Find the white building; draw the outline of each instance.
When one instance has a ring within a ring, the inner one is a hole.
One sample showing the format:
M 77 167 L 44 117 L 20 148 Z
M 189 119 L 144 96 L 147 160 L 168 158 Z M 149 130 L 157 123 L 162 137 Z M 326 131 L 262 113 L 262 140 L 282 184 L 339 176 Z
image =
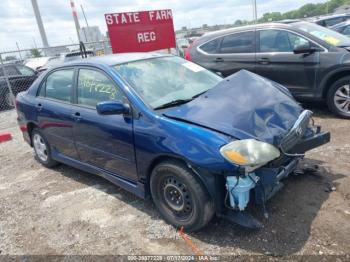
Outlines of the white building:
M 103 40 L 103 36 L 98 26 L 90 26 L 88 27 L 83 27 L 79 30 L 79 34 L 80 38 L 83 42 L 94 42 L 101 41 Z

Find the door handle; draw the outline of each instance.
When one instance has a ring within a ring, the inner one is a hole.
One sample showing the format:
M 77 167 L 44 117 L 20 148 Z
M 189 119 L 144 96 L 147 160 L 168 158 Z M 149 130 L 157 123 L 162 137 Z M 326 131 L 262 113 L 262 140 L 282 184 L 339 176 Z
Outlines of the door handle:
M 80 112 L 76 112 L 72 114 L 72 118 L 76 121 L 80 121 L 81 117 L 82 118 L 80 114 Z
M 215 57 L 215 62 L 224 62 L 224 59 L 220 57 L 216 58 Z
M 40 111 L 42 110 L 42 104 L 40 103 L 39 102 L 36 106 L 37 110 Z
M 258 58 L 258 63 L 264 65 L 266 65 L 270 63 L 270 60 L 267 58 L 260 58 L 259 60 Z

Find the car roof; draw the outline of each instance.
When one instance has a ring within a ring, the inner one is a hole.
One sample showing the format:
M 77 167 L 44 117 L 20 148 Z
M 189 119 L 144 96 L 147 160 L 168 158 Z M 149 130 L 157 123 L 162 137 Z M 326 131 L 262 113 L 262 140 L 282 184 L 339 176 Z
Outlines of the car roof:
M 319 21 L 335 18 L 339 17 L 350 16 L 350 13 L 340 13 L 342 14 L 337 14 L 325 15 L 314 17 L 313 21 Z
M 221 36 L 227 34 L 233 33 L 241 31 L 252 30 L 264 28 L 275 27 L 277 26 L 281 28 L 285 28 L 287 29 L 292 27 L 292 23 L 276 22 L 274 22 L 270 23 L 265 23 L 250 25 L 236 27 L 220 30 L 206 33 L 199 39 L 207 38 L 211 38 L 217 36 Z
M 62 66 L 69 65 L 76 65 L 95 64 L 111 66 L 119 64 L 137 61 L 146 59 L 162 57 L 170 56 L 172 56 L 168 54 L 152 53 L 143 52 L 140 52 L 136 53 L 126 53 L 116 54 L 101 56 L 96 56 L 82 59 L 69 62 L 62 64 Z

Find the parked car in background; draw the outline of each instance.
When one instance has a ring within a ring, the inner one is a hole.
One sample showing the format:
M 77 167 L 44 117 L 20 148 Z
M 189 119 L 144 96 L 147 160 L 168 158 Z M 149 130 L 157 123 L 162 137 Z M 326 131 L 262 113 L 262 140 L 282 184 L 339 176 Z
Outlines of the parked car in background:
M 0 66 L 0 109 L 9 109 L 14 107 L 14 102 L 11 95 L 5 76 L 5 72 L 8 77 L 11 89 L 15 97 L 19 92 L 20 92 L 28 89 L 37 77 L 37 72 L 30 68 L 21 64 L 4 64 L 4 67 Z
M 226 77 L 242 69 L 248 70 L 275 81 L 285 86 L 290 90 L 294 97 L 300 100 L 310 100 L 317 101 L 326 100 L 329 108 L 339 116 L 350 118 L 350 93 L 349 89 L 350 79 L 350 38 L 316 24 L 302 21 L 285 24 L 280 23 L 262 24 L 229 29 L 206 34 L 193 43 L 187 50 L 186 58 L 214 72 Z
M 334 25 L 345 21 L 349 19 L 350 19 L 350 15 L 349 13 L 346 13 L 342 14 L 338 14 L 323 16 L 318 17 L 310 20 L 310 21 L 315 23 L 321 26 L 326 27 L 330 27 Z
M 36 71 L 41 72 L 39 71 L 43 71 L 43 68 L 46 68 L 48 63 L 50 63 L 50 61 L 56 59 L 56 57 L 46 56 L 48 57 L 44 57 L 30 58 L 25 61 L 24 65 L 31 68 Z
M 330 27 L 330 29 L 331 29 L 340 33 L 349 37 L 350 35 L 350 20 L 348 20 L 343 22 Z
M 66 62 L 77 60 L 88 57 L 90 57 L 94 56 L 94 52 L 89 50 L 90 51 L 86 51 L 86 53 L 82 53 L 81 51 L 74 51 L 67 53 L 62 53 L 58 56 L 53 57 L 44 65 L 40 67 L 40 72 L 42 72 L 51 68 L 59 65 Z
M 66 64 L 47 71 L 32 86 L 29 90 L 18 95 L 16 100 L 19 125 L 25 139 L 34 149 L 38 161 L 47 168 L 61 162 L 103 177 L 142 198 L 151 198 L 165 220 L 178 228 L 184 227 L 186 231 L 198 230 L 206 225 L 215 214 L 248 227 L 260 227 L 261 223 L 244 211 L 251 200 L 262 205 L 281 188 L 281 180 L 292 173 L 305 152 L 328 142 L 331 135 L 312 125 L 311 112 L 302 108 L 284 87 L 250 72 L 243 70 L 228 78 L 224 79 L 200 66 L 176 56 L 148 53 L 132 53 L 91 58 Z M 249 199 L 253 190 L 256 198 Z
M 176 40 L 176 43 L 179 54 L 177 54 L 181 57 L 184 57 L 185 56 L 185 52 L 187 48 L 188 48 L 190 44 L 188 39 L 184 38 L 180 38 Z

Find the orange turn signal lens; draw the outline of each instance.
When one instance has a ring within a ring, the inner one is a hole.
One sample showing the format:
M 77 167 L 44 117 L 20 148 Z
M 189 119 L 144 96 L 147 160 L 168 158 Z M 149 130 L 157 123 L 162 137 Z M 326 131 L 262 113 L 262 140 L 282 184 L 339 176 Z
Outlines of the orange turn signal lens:
M 235 163 L 239 164 L 240 165 L 244 165 L 248 163 L 248 161 L 244 156 L 239 153 L 231 151 L 225 151 L 227 152 L 223 152 L 227 158 L 234 162 Z

